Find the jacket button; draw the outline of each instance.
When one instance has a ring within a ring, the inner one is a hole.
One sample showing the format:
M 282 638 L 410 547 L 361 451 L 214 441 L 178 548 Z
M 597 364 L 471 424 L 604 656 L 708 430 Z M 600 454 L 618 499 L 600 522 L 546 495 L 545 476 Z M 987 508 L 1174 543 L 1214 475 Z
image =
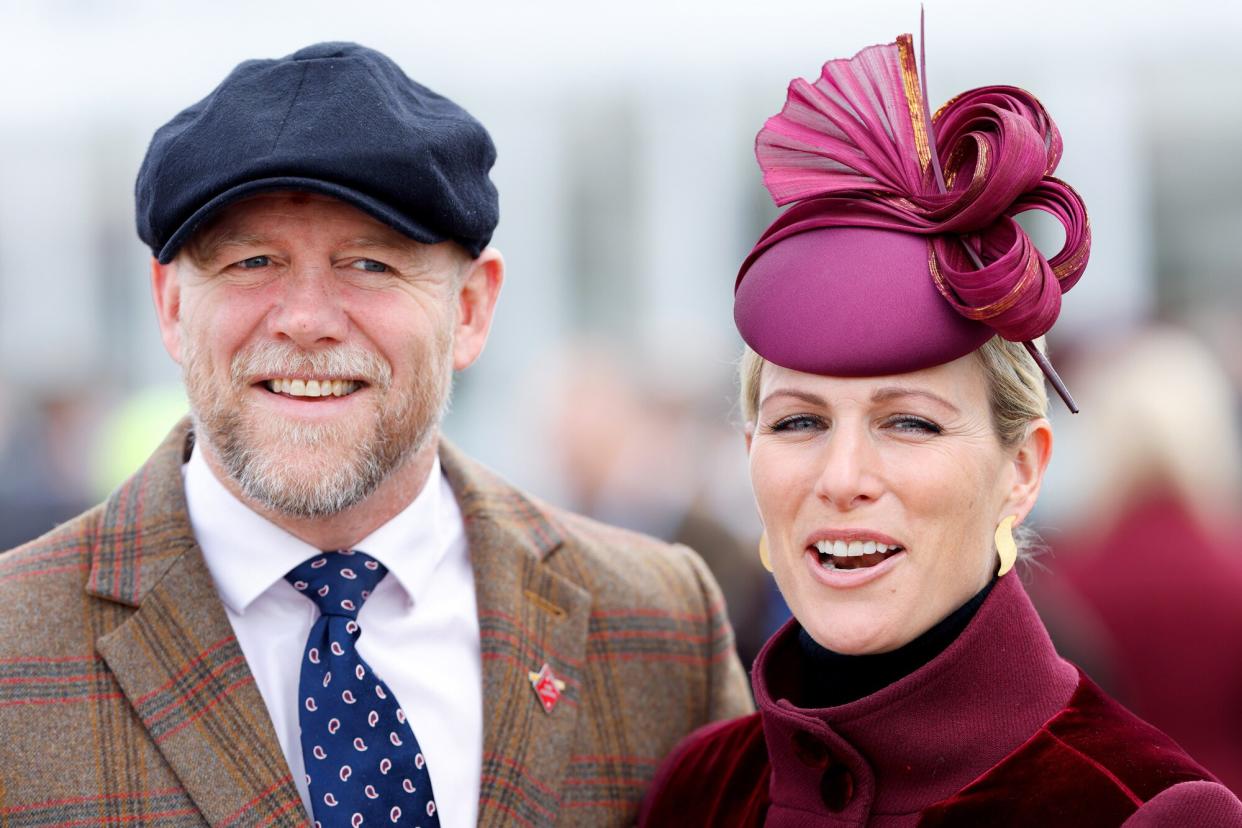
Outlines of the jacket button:
M 852 776 L 846 766 L 838 764 L 834 764 L 826 770 L 821 780 L 820 792 L 823 802 L 830 811 L 838 812 L 844 809 L 852 799 L 854 785 Z
M 795 756 L 806 766 L 819 769 L 828 767 L 832 760 L 832 755 L 827 744 L 817 737 L 804 731 L 796 731 L 793 736 L 793 745 Z

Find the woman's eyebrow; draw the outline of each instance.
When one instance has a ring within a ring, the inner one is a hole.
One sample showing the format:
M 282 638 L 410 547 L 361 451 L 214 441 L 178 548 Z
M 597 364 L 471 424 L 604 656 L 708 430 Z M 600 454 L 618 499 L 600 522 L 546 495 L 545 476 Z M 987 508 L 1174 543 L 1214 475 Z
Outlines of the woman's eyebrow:
M 932 392 L 921 389 L 896 386 L 891 386 L 878 389 L 874 392 L 871 399 L 873 403 L 880 403 L 890 401 L 897 398 L 908 397 L 912 396 L 925 398 L 946 408 L 956 414 L 960 414 L 958 407 L 944 398 Z
M 759 407 L 761 408 L 774 398 L 786 396 L 800 400 L 809 404 L 819 406 L 824 404 L 823 398 L 817 395 L 793 389 L 784 389 L 778 388 L 771 392 L 761 400 Z

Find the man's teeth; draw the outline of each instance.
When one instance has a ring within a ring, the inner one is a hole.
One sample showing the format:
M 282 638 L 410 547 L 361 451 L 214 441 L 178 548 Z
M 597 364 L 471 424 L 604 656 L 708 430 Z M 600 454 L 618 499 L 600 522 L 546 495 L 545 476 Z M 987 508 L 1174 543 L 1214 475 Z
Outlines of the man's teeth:
M 354 381 L 330 380 L 310 380 L 282 378 L 269 380 L 264 383 L 271 392 L 301 397 L 319 397 L 334 396 L 339 397 L 348 395 L 357 390 L 360 384 Z
M 888 545 L 871 540 L 846 542 L 839 540 L 835 541 L 819 541 L 814 544 L 820 555 L 830 555 L 836 557 L 852 557 L 903 550 L 899 545 Z

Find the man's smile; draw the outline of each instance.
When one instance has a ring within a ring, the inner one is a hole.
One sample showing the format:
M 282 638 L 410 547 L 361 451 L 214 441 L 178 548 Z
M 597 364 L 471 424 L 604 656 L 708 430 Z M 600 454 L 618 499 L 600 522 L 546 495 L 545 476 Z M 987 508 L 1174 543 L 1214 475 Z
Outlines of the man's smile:
M 260 383 L 270 392 L 283 395 L 302 398 L 337 397 L 348 396 L 367 384 L 361 381 L 324 378 L 317 379 L 293 378 L 284 377 L 265 380 Z

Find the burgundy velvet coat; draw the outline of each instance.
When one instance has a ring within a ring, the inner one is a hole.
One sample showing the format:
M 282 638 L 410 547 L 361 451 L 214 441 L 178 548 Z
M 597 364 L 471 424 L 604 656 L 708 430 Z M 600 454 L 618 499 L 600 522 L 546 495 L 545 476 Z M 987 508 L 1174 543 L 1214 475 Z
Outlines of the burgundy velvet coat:
M 767 644 L 755 662 L 752 679 L 759 712 L 743 718 L 709 725 L 692 734 L 665 760 L 644 802 L 639 825 L 658 826 L 1077 826 L 1242 826 L 1242 803 L 1167 737 L 1104 695 L 1088 678 L 1057 654 L 1015 574 L 1001 578 L 962 634 L 940 656 L 894 684 L 856 701 L 827 709 L 801 709 L 789 701 L 800 696 L 802 663 L 795 622 L 786 625 Z

